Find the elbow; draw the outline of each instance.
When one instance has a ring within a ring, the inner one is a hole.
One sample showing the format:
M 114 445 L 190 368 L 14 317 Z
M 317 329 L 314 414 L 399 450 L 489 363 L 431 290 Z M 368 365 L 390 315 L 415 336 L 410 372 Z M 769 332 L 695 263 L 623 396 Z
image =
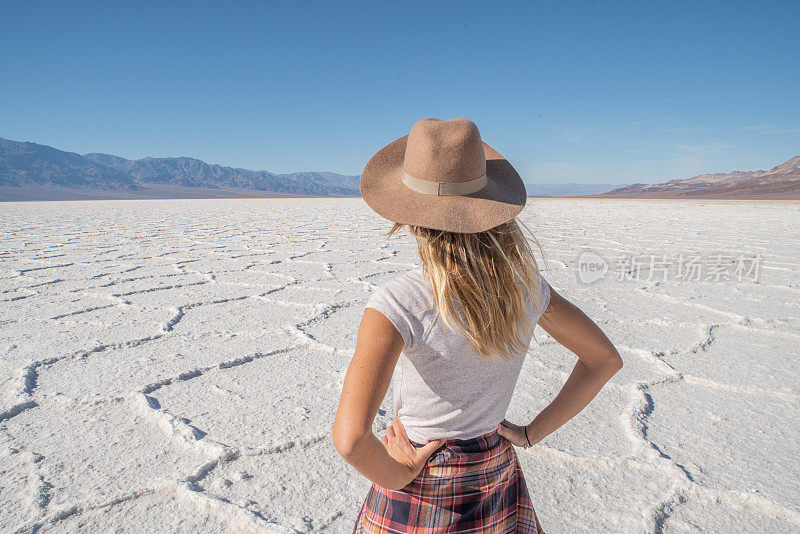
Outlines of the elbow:
M 353 457 L 361 438 L 361 436 L 355 433 L 334 425 L 332 436 L 334 448 L 341 457 L 347 460 Z
M 623 365 L 622 359 L 616 349 L 612 345 L 598 353 L 593 354 L 591 358 L 579 359 L 589 371 L 607 381 L 621 369 Z
M 332 432 L 332 439 L 334 447 L 338 454 L 344 458 L 352 453 L 352 444 L 345 433 L 335 424 L 334 424 Z
M 334 447 L 337 452 L 342 458 L 347 459 L 351 458 L 355 449 L 355 441 L 351 439 L 343 438 L 338 438 L 334 437 L 333 441 Z
M 623 361 L 617 350 L 612 347 L 612 351 L 607 360 L 607 367 L 611 376 L 612 376 L 622 369 L 623 365 Z

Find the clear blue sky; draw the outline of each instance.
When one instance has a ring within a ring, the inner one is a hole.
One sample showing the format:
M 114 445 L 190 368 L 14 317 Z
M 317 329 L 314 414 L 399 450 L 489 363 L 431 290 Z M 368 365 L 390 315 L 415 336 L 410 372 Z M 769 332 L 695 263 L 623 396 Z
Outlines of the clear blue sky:
M 420 117 L 468 117 L 477 123 L 484 139 L 511 160 L 527 182 L 655 182 L 707 172 L 768 168 L 800 153 L 800 2 L 676 2 L 454 2 L 447 4 L 400 2 L 136 2 L 1 2 L 0 7 L 0 137 L 41 143 L 76 152 L 106 152 L 130 158 L 186 155 L 229 166 L 276 171 L 324 170 L 357 175 L 374 151 L 407 132 Z

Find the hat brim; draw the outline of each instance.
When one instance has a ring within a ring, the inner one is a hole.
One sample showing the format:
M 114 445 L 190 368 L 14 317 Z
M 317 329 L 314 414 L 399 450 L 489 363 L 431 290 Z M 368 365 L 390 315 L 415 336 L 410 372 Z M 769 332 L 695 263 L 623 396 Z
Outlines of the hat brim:
M 466 195 L 441 196 L 422 193 L 409 188 L 402 181 L 403 165 L 408 134 L 385 146 L 372 157 L 361 174 L 360 187 L 362 197 L 369 207 L 384 218 L 394 222 L 453 232 L 470 233 L 484 231 L 511 220 L 523 210 L 527 199 L 526 191 L 522 178 L 508 161 L 498 152 L 483 141 L 486 160 L 487 185 L 479 191 Z

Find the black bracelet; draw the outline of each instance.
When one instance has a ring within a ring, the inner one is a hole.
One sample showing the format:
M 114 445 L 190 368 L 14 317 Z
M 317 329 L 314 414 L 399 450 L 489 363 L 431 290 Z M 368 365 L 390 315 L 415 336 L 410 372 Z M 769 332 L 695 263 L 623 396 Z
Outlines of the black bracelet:
M 528 447 L 532 446 L 529 440 L 527 432 L 527 424 L 524 428 L 526 441 L 528 445 Z

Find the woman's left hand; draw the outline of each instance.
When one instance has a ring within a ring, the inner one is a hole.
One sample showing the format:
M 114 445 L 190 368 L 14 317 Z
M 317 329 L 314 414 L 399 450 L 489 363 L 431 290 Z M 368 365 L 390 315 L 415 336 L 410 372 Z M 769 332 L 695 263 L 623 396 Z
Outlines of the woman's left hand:
M 422 447 L 418 448 L 411 443 L 399 418 L 397 416 L 380 439 L 390 456 L 405 468 L 403 479 L 405 482 L 400 487 L 404 487 L 416 478 L 434 452 L 444 444 L 445 440 L 441 439 L 430 441 Z

